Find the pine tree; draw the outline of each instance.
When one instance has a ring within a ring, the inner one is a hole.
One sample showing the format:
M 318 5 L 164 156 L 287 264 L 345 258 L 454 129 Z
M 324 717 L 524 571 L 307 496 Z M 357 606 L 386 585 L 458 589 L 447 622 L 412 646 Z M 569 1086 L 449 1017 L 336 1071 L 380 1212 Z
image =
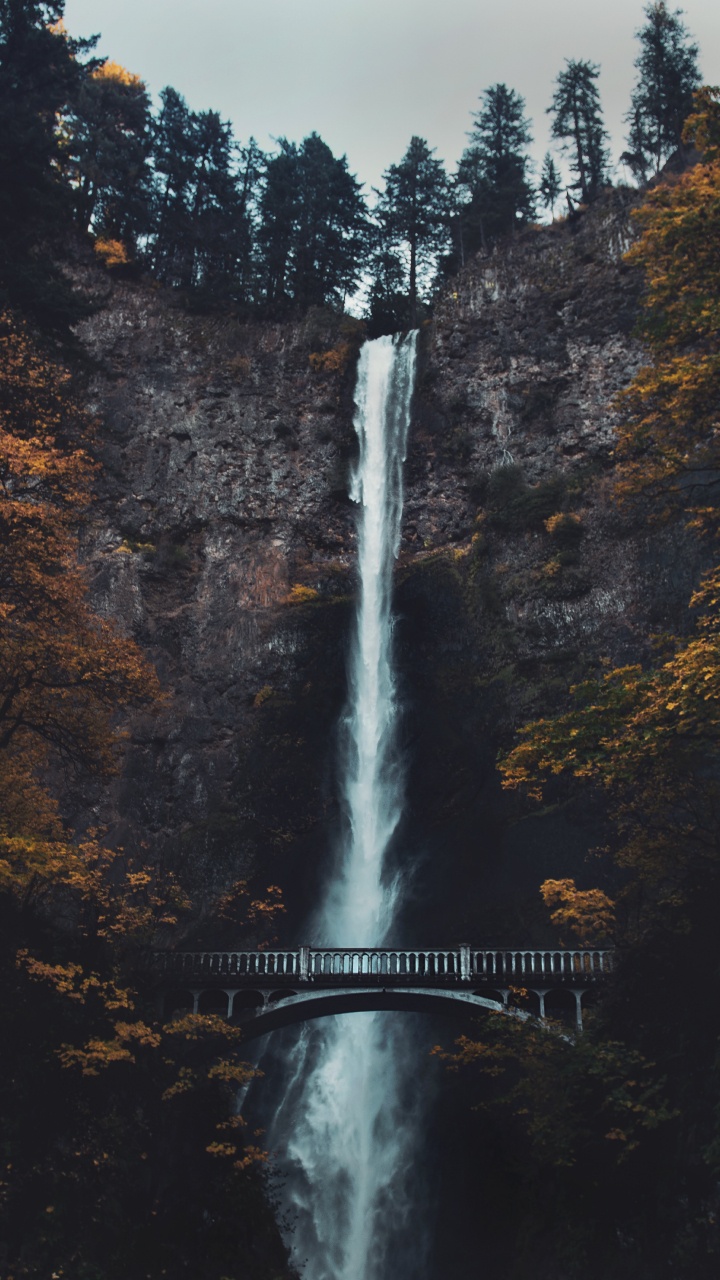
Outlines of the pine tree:
M 196 153 L 194 117 L 183 97 L 170 85 L 161 92 L 161 110 L 154 129 L 153 148 L 153 164 L 157 179 L 157 202 L 152 253 L 152 267 L 159 279 L 171 284 L 186 283 L 184 265 L 188 256 L 187 241 L 191 234 L 189 218 L 192 201 L 192 185 L 195 172 Z
M 646 24 L 637 34 L 641 48 L 634 65 L 638 72 L 638 80 L 632 94 L 631 109 L 626 118 L 631 127 L 628 137 L 628 149 L 623 158 L 640 178 L 645 178 L 649 170 L 657 173 L 672 153 L 682 146 L 682 126 L 692 107 L 692 94 L 701 82 L 697 61 L 698 46 L 690 41 L 689 33 L 682 20 L 683 10 L 670 11 L 663 0 L 645 6 Z
M 210 110 L 193 115 L 194 167 L 189 193 L 188 230 L 183 258 L 183 283 L 210 296 L 231 292 L 237 262 L 248 250 L 248 229 L 245 222 L 234 164 L 236 148 L 229 122 L 223 122 L 217 112 Z
M 359 183 L 349 171 L 346 157 L 337 158 L 316 132 L 303 141 L 298 153 L 299 205 L 292 264 L 291 285 L 294 302 L 304 309 L 312 305 L 331 305 L 342 307 L 346 296 L 352 296 L 358 286 L 361 262 L 367 239 L 367 214 Z
M 297 168 L 298 150 L 296 144 L 280 139 L 279 152 L 268 160 L 259 205 L 258 241 L 261 261 L 260 271 L 264 301 L 273 307 L 287 303 L 290 297 L 290 262 L 298 214 L 299 194 L 297 180 Z
M 544 208 L 549 211 L 554 219 L 554 208 L 562 189 L 562 180 L 552 155 L 548 152 L 544 157 L 539 186 L 540 199 Z
M 346 157 L 337 158 L 317 133 L 312 133 L 299 146 L 280 139 L 280 152 L 267 163 L 265 182 L 259 206 L 259 230 L 265 298 L 274 307 L 291 305 L 304 311 L 311 306 L 332 306 L 342 309 L 346 296 L 352 296 L 358 287 L 367 239 L 367 212 L 359 183 L 349 171 Z
M 408 325 L 408 299 L 404 291 L 405 279 L 405 267 L 399 255 L 391 249 L 385 241 L 379 239 L 370 258 L 369 267 L 371 283 L 367 293 L 368 333 L 372 337 L 398 332 Z
M 0 0 L 0 255 L 0 291 L 16 305 L 32 310 L 38 319 L 53 327 L 64 327 L 74 309 L 71 290 L 59 272 L 56 260 L 72 233 L 73 209 L 71 194 L 62 176 L 62 158 L 58 121 L 75 98 L 87 70 L 79 57 L 93 47 L 94 41 L 70 40 L 61 25 L 65 0 Z
M 596 83 L 600 70 L 599 65 L 583 60 L 566 60 L 566 69 L 559 73 L 551 106 L 548 111 L 554 114 L 551 131 L 553 137 L 561 141 L 564 151 L 569 155 L 571 168 L 576 177 L 574 185 L 585 203 L 594 199 L 608 179 L 609 155 L 606 144 L 608 136 L 603 124 L 599 93 Z
M 525 103 L 521 96 L 503 84 L 495 84 L 484 92 L 482 109 L 474 114 L 475 124 L 470 134 L 471 145 L 464 153 L 458 169 L 457 185 L 469 194 L 469 200 L 460 215 L 464 251 L 478 247 L 477 240 L 484 245 L 498 236 L 509 232 L 534 216 L 534 193 L 527 176 L 529 161 L 525 148 L 531 140 L 530 123 L 524 115 Z
M 379 241 L 406 263 L 404 282 L 408 299 L 408 313 L 410 325 L 416 322 L 420 289 L 426 285 L 441 251 L 447 242 L 451 207 L 449 185 L 442 163 L 435 159 L 425 140 L 414 136 L 400 164 L 391 166 L 384 174 L 385 188 L 378 195 L 376 212 L 380 228 Z
M 154 131 L 153 160 L 157 178 L 155 222 L 151 259 L 156 276 L 168 283 L 192 291 L 196 301 L 214 302 L 223 299 L 246 304 L 250 285 L 253 238 L 251 207 L 263 155 L 255 143 L 243 153 L 233 138 L 231 126 L 214 111 L 192 112 L 183 98 L 171 87 L 161 93 L 162 109 Z
M 627 138 L 627 149 L 620 155 L 620 163 L 627 166 L 638 183 L 643 184 L 647 182 L 651 166 L 651 161 L 648 151 L 648 137 L 643 113 L 634 106 L 624 119 L 629 126 Z
M 113 62 L 106 62 L 85 78 L 71 112 L 64 122 L 65 142 L 65 173 L 74 190 L 78 221 L 83 230 L 93 229 L 96 235 L 123 242 L 131 253 L 135 251 L 138 239 L 150 230 L 153 183 L 149 160 L 151 145 L 151 105 L 147 90 L 140 78 Z

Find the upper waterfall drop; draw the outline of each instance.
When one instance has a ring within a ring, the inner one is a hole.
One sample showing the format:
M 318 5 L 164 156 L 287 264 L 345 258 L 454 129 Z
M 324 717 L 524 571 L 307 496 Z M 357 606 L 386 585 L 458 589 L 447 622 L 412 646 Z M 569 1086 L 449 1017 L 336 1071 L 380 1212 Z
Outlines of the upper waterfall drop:
M 400 542 L 403 501 L 403 473 L 415 376 L 417 332 L 401 337 L 382 337 L 365 343 L 359 356 L 354 421 L 359 450 L 349 493 L 358 506 L 358 596 L 348 669 L 348 697 L 341 727 L 340 787 L 347 823 L 335 870 L 314 925 L 315 938 L 327 945 L 378 945 L 392 928 L 400 889 L 384 875 L 387 851 L 402 815 L 404 772 L 397 741 L 399 714 L 393 658 L 392 579 Z M 403 1186 L 416 1136 L 417 1090 L 408 1087 L 414 1071 L 407 1057 L 406 1039 L 395 1035 L 392 1013 L 332 1017 L 303 1032 L 273 1137 L 286 1178 L 286 1201 L 296 1223 L 290 1243 L 307 1280 L 392 1280 L 406 1280 L 388 1260 L 388 1243 L 402 1213 Z
M 328 888 L 318 927 L 328 942 L 348 941 L 348 946 L 382 942 L 393 920 L 395 893 L 383 883 L 384 856 L 401 816 L 403 799 L 402 769 L 395 753 L 398 713 L 392 651 L 392 575 L 400 544 L 403 497 L 402 471 L 406 453 L 415 370 L 417 332 L 413 332 L 400 340 L 387 336 L 365 343 L 359 357 L 354 425 L 358 438 L 359 456 L 351 478 L 350 495 L 358 505 L 358 565 L 359 593 L 349 668 L 349 695 L 343 723 L 343 758 L 341 762 L 341 785 L 348 827 L 337 875 Z

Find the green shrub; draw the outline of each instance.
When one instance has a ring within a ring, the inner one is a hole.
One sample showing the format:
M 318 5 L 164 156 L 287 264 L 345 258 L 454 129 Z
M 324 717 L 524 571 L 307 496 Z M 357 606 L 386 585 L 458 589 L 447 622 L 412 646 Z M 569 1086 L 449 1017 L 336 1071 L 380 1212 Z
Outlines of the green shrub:
M 489 522 L 493 527 L 509 532 L 521 532 L 533 529 L 540 529 L 559 507 L 565 493 L 565 482 L 562 476 L 552 476 L 534 485 L 528 485 L 520 467 L 511 462 L 492 471 L 488 480 L 486 492 L 486 504 Z
M 570 550 L 578 546 L 584 534 L 584 530 L 579 516 L 575 514 L 558 512 L 548 518 L 545 522 L 545 528 L 552 538 L 554 543 L 559 547 Z

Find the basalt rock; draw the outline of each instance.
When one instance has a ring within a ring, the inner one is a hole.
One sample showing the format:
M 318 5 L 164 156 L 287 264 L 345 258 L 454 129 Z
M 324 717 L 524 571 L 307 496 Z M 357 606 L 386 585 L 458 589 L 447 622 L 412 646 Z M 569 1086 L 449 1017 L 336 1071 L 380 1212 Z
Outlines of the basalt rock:
M 579 882 L 594 882 L 598 869 L 585 866 L 588 850 L 607 842 L 603 813 L 585 805 L 580 812 L 565 800 L 536 814 L 501 793 L 494 761 L 521 723 L 567 706 L 570 685 L 603 667 L 647 659 L 650 633 L 687 626 L 687 602 L 702 567 L 701 552 L 689 536 L 677 528 L 660 532 L 613 498 L 614 431 L 623 408 L 616 399 L 645 358 L 635 333 L 641 281 L 622 259 L 632 239 L 632 192 L 615 191 L 571 221 L 525 232 L 486 258 L 478 257 L 447 287 L 424 334 L 415 421 L 408 462 L 405 539 L 399 574 L 398 600 L 410 767 L 406 840 L 418 865 L 405 925 L 408 937 L 488 938 L 501 945 L 521 936 L 545 938 L 538 886 L 548 876 L 575 875 Z
M 501 942 L 519 928 L 542 935 L 536 887 L 549 874 L 581 874 L 585 852 L 602 836 L 602 816 L 560 806 L 550 815 L 528 818 L 500 794 L 493 760 L 522 721 L 565 705 L 570 684 L 601 663 L 643 660 L 650 631 L 679 626 L 701 563 L 695 546 L 676 529 L 660 535 L 617 507 L 612 499 L 613 431 L 621 411 L 614 399 L 644 359 L 633 332 L 641 283 L 621 258 L 631 239 L 632 193 L 617 191 L 571 221 L 526 231 L 488 257 L 477 257 L 446 287 L 421 335 L 418 384 L 407 463 L 403 541 L 398 571 L 398 650 L 408 764 L 408 806 L 396 853 L 417 863 L 403 929 L 431 943 L 478 937 Z M 345 696 L 345 657 L 354 584 L 355 532 L 346 486 L 354 451 L 352 392 L 359 323 L 317 311 L 295 325 L 243 324 L 229 318 L 191 315 L 166 292 L 141 283 L 115 282 L 79 334 L 93 365 L 87 395 L 102 424 L 100 502 L 85 545 L 96 606 L 134 634 L 157 665 L 168 699 L 158 713 L 133 723 L 124 772 L 108 796 L 74 798 L 76 825 L 104 822 L 115 842 L 169 859 L 206 898 L 241 877 L 282 884 L 288 907 L 283 936 L 298 942 L 339 827 L 333 737 Z M 223 942 L 211 920 L 200 937 Z
M 357 323 L 313 312 L 298 326 L 242 326 L 231 320 L 193 316 L 174 305 L 172 296 L 141 285 L 120 283 L 80 332 L 93 367 L 87 395 L 102 424 L 99 453 L 103 469 L 96 520 L 85 536 L 95 605 L 133 634 L 156 664 L 168 699 L 158 713 L 134 722 L 123 775 L 104 802 L 79 820 L 104 823 L 110 840 L 172 861 L 202 898 L 247 875 L 265 884 L 293 877 L 293 866 L 301 863 L 303 884 L 327 838 L 319 829 L 335 799 L 327 782 L 328 739 L 342 706 L 347 601 L 353 590 L 354 528 L 346 484 L 355 439 L 352 424 L 352 361 L 362 330 Z M 301 913 L 307 896 L 298 882 Z

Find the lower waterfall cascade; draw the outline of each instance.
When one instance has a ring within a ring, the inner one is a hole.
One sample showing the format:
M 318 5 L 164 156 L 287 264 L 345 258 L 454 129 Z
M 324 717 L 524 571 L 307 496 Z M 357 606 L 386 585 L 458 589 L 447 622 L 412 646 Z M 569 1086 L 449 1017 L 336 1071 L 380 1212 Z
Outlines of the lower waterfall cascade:
M 358 507 L 358 596 L 348 674 L 349 694 L 341 726 L 340 783 L 345 820 L 344 836 L 321 907 L 311 926 L 322 944 L 378 945 L 387 940 L 402 889 L 402 876 L 389 876 L 385 858 L 403 811 L 403 770 L 397 743 L 399 714 L 393 665 L 392 576 L 399 548 L 403 498 L 403 472 L 415 375 L 417 332 L 402 336 L 385 336 L 366 342 L 360 352 L 355 399 L 359 456 L 351 480 L 350 496 Z M 268 1138 L 284 1180 L 283 1206 L 291 1229 L 289 1240 L 295 1262 L 307 1280 L 389 1280 L 399 1275 L 389 1262 L 390 1239 L 404 1213 L 403 1187 L 414 1149 L 416 1093 L 410 1086 L 410 1053 L 391 1013 L 363 1013 L 326 1018 L 304 1027 L 286 1073 L 285 1088 Z

